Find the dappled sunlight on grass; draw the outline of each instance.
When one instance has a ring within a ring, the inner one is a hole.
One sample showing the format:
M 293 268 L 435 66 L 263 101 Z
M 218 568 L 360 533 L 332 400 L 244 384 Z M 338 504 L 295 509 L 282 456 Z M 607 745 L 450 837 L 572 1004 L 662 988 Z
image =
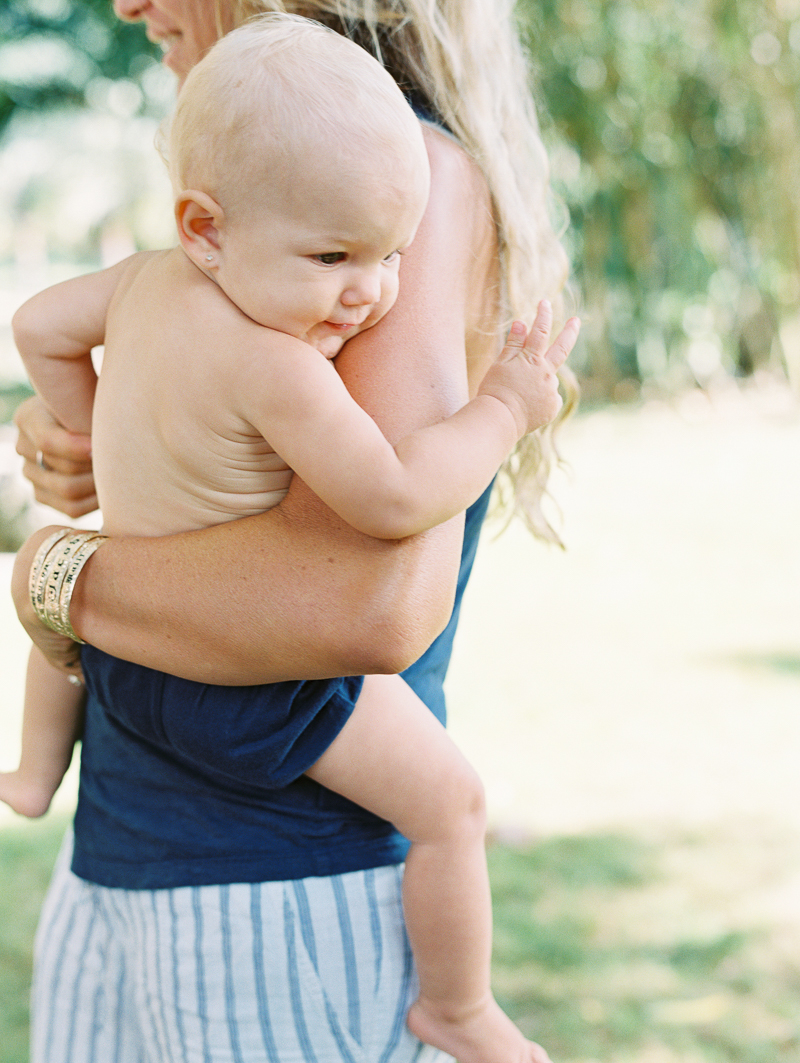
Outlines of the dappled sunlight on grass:
M 746 918 L 738 879 L 725 872 L 741 855 L 742 843 L 731 837 L 681 836 L 645 839 L 626 834 L 545 839 L 525 848 L 494 847 L 490 851 L 496 918 L 496 988 L 505 1005 L 529 1035 L 541 1041 L 560 1063 L 592 1063 L 596 1060 L 678 1063 L 694 1060 L 718 1063 L 795 1063 L 800 1056 L 800 966 L 797 927 L 791 936 L 795 951 L 790 958 L 784 925 Z M 786 878 L 785 869 L 751 840 L 750 863 L 771 863 L 775 877 Z M 709 852 L 714 854 L 715 875 L 709 876 Z
M 563 553 L 532 543 L 520 528 L 482 543 L 464 610 L 448 685 L 452 732 L 486 781 L 493 823 L 506 844 L 491 853 L 497 912 L 497 988 L 518 1020 L 563 1063 L 799 1063 L 800 1053 L 800 773 L 797 769 L 800 734 L 799 492 L 800 416 L 789 389 L 731 386 L 712 396 L 694 393 L 679 402 L 587 412 L 566 428 L 562 447 L 570 469 L 555 482 L 567 549 Z

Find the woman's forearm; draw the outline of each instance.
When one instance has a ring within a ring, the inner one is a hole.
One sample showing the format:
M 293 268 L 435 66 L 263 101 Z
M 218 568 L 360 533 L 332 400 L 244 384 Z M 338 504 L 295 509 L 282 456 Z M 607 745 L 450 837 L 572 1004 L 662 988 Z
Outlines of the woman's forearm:
M 227 685 L 401 670 L 419 656 L 448 620 L 457 574 L 461 529 L 460 519 L 411 541 L 383 542 L 359 535 L 327 511 L 320 512 L 312 496 L 294 499 L 284 512 L 277 511 L 197 532 L 165 538 L 109 540 L 88 562 L 74 593 L 70 615 L 74 626 L 83 639 L 117 656 L 192 679 Z M 320 539 L 328 540 L 329 549 L 320 550 Z

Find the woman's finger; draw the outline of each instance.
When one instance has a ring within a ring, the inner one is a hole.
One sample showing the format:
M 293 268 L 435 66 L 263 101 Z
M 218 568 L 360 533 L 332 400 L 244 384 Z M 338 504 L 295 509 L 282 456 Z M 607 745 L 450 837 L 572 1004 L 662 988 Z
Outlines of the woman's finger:
M 69 432 L 56 422 L 39 398 L 35 396 L 19 405 L 14 417 L 19 433 L 16 450 L 32 466 L 37 465 L 45 471 L 53 470 L 69 475 L 81 474 L 91 469 L 91 437 Z
M 62 474 L 53 469 L 45 468 L 35 462 L 25 461 L 23 465 L 23 473 L 33 486 L 36 501 L 74 518 L 90 513 L 99 508 L 92 471 L 75 474 Z
M 16 450 L 24 458 L 23 474 L 32 483 L 36 500 L 73 518 L 85 515 L 97 509 L 97 499 L 92 470 L 90 437 L 68 432 L 55 420 L 39 398 L 35 396 L 20 404 L 13 418 L 19 430 Z

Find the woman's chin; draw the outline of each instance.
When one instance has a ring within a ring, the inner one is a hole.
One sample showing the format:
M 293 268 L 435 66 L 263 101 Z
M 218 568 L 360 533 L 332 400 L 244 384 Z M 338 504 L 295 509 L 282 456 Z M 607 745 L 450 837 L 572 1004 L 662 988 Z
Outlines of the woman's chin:
M 185 50 L 181 48 L 181 40 L 179 39 L 168 48 L 164 53 L 161 60 L 162 64 L 172 72 L 177 78 L 180 86 L 186 79 L 191 69 L 193 64 L 185 54 Z

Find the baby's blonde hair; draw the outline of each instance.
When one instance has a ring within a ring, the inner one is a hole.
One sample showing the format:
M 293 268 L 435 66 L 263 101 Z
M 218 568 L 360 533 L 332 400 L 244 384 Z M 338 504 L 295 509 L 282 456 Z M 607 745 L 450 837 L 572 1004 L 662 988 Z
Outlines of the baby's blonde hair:
M 492 196 L 503 281 L 502 328 L 517 316 L 530 323 L 540 298 L 552 300 L 558 317 L 564 317 L 562 296 L 568 273 L 568 261 L 553 220 L 558 212 L 550 194 L 549 168 L 530 87 L 530 73 L 514 19 L 514 0 L 216 0 L 220 33 L 264 10 L 292 12 L 315 19 L 362 45 L 380 59 L 406 94 L 451 131 L 481 168 Z M 536 535 L 558 542 L 558 537 L 540 508 L 549 473 L 557 458 L 552 427 L 525 437 L 502 471 L 498 491 L 505 513 L 518 513 Z M 578 395 L 573 375 L 566 370 L 560 375 L 568 398 L 557 425 L 573 410 Z
M 169 130 L 168 163 L 175 193 L 193 188 L 223 200 L 227 213 L 252 207 L 255 198 L 268 193 L 277 168 L 312 174 L 317 166 L 324 181 L 327 166 L 350 173 L 379 162 L 375 180 L 400 168 L 415 190 L 427 187 L 428 163 L 420 123 L 393 78 L 370 54 L 344 37 L 315 22 L 294 15 L 273 13 L 254 18 L 222 38 L 192 70 L 181 90 Z

